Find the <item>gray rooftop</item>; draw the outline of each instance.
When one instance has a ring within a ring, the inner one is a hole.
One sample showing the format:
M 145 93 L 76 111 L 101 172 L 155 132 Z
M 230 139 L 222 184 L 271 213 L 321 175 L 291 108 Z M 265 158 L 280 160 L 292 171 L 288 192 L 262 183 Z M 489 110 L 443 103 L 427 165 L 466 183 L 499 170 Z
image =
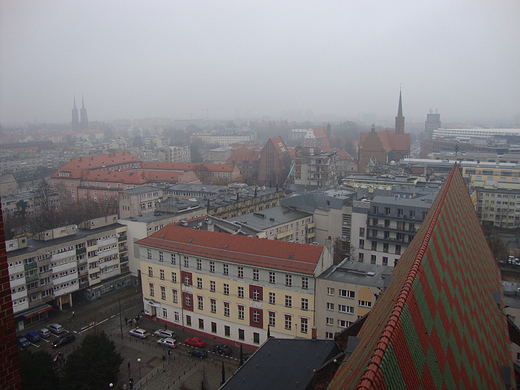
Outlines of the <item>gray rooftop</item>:
M 148 186 L 141 186 L 143 187 L 138 187 L 130 189 L 123 191 L 123 193 L 129 194 L 131 195 L 136 194 L 140 194 L 158 191 L 160 190 L 164 190 L 166 189 L 162 187 Z
M 305 212 L 292 209 L 282 206 L 276 206 L 256 212 L 242 215 L 228 219 L 228 220 L 244 224 L 251 228 L 257 229 L 260 231 L 293 221 L 312 216 L 312 214 Z
M 306 193 L 287 197 L 282 200 L 282 205 L 293 208 L 306 211 L 311 213 L 317 209 L 326 210 L 337 209 L 339 210 L 356 198 L 355 192 L 350 192 L 350 196 L 347 196 L 347 191 L 342 191 L 340 196 L 333 196 L 335 192 L 327 191 L 325 193 L 319 192 Z
M 318 278 L 334 281 L 359 285 L 383 288 L 385 284 L 385 278 L 390 276 L 394 268 L 393 266 L 386 266 L 374 264 L 362 263 L 355 261 L 344 260 L 341 264 L 331 267 L 320 275 Z

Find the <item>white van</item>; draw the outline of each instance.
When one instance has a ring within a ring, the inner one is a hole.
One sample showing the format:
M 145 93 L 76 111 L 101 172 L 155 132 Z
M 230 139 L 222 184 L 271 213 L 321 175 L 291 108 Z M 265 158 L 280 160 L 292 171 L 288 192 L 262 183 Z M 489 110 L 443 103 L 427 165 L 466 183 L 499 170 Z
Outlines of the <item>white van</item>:
M 52 333 L 56 334 L 60 334 L 64 332 L 65 332 L 65 328 L 61 325 L 56 323 L 54 323 L 47 326 L 47 327 Z

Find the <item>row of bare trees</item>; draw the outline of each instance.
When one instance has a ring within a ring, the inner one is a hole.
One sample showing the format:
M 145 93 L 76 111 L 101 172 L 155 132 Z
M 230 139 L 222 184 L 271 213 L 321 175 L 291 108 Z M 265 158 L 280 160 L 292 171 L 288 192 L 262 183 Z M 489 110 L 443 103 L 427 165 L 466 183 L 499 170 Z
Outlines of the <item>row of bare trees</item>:
M 64 196 L 64 191 L 57 190 L 51 187 L 46 181 L 42 181 L 37 187 L 35 191 L 34 204 L 34 211 L 29 215 L 27 212 L 27 202 L 21 200 L 16 203 L 16 212 L 3 214 L 6 239 L 10 239 L 18 235 L 27 233 L 32 234 L 59 227 L 74 224 L 78 224 L 84 221 L 95 218 L 114 214 L 118 214 L 119 210 L 118 200 L 110 198 L 96 202 L 89 200 L 78 202 L 74 202 Z

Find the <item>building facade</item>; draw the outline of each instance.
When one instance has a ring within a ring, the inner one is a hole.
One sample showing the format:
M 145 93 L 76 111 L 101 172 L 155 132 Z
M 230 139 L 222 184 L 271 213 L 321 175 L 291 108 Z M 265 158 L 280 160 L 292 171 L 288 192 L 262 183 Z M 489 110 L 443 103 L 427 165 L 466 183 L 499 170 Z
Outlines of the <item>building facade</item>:
M 150 236 L 138 242 L 142 270 L 144 310 L 147 315 L 170 326 L 184 327 L 193 332 L 217 339 L 246 344 L 253 347 L 258 346 L 266 340 L 268 335 L 281 338 L 311 338 L 315 320 L 314 294 L 316 277 L 332 264 L 328 250 L 321 246 L 272 241 L 267 245 L 263 239 L 220 233 L 169 225 Z

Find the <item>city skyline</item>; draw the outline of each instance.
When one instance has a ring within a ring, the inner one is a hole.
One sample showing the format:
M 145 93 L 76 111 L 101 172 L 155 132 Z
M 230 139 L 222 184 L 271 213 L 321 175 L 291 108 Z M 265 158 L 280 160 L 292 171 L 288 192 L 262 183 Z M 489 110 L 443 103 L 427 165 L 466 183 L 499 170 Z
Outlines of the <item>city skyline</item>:
M 61 0 L 43 2 L 6 0 L 0 6 L 0 82 L 0 120 L 1 124 L 42 122 L 69 123 L 73 96 L 83 96 L 92 121 L 157 117 L 180 119 L 203 118 L 216 119 L 269 116 L 272 120 L 279 119 L 282 111 L 311 109 L 315 117 L 334 116 L 340 119 L 360 118 L 360 113 L 376 113 L 378 118 L 392 118 L 396 114 L 399 89 L 403 91 L 404 116 L 411 120 L 424 118 L 430 109 L 439 109 L 444 122 L 501 119 L 505 124 L 520 114 L 520 53 L 513 49 L 520 45 L 520 27 L 516 22 L 520 4 L 512 1 L 441 1 L 434 4 L 402 0 L 396 3 L 376 2 L 281 2 L 152 2 L 135 0 L 123 2 L 81 1 L 73 3 Z

